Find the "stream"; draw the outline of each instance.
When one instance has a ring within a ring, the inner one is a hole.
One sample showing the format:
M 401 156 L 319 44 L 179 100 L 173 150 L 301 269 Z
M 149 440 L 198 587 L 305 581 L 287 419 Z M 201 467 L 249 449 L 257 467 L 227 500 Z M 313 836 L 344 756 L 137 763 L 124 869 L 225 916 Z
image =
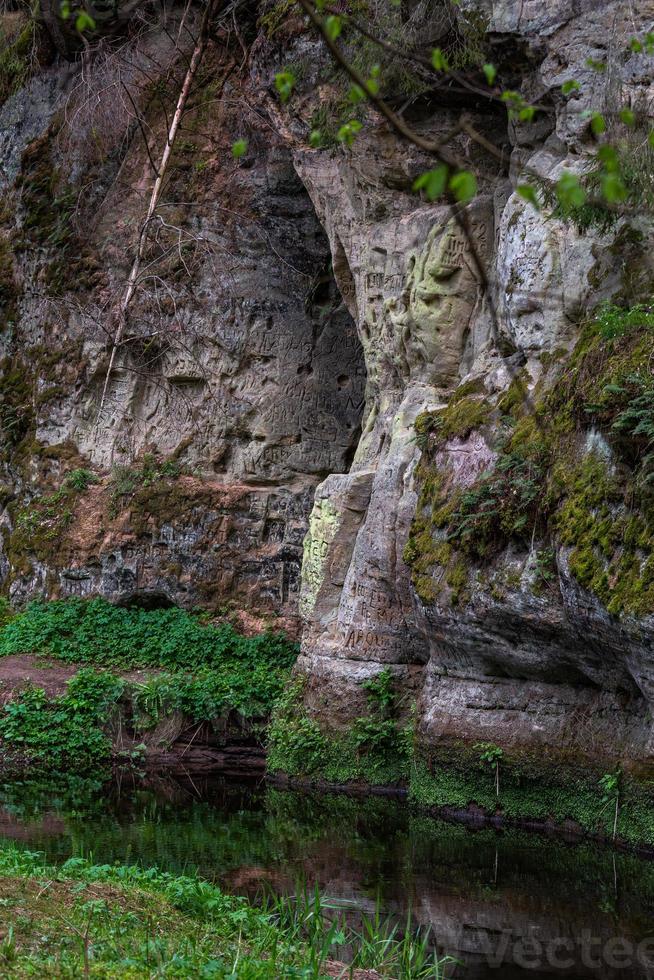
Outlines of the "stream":
M 189 780 L 151 779 L 145 784 L 118 785 L 94 798 L 76 798 L 20 785 L 4 786 L 0 795 L 0 834 L 59 862 L 71 856 L 86 856 L 98 863 L 140 863 L 179 873 L 195 871 L 235 893 L 255 898 L 264 890 L 292 893 L 300 881 L 352 909 L 373 912 L 377 904 L 388 915 L 429 928 L 439 949 L 460 961 L 446 975 L 458 978 L 512 978 L 654 977 L 654 862 L 598 846 L 518 831 L 476 830 L 424 816 L 404 802 L 386 798 L 304 793 L 277 789 L 267 784 L 194 778 Z

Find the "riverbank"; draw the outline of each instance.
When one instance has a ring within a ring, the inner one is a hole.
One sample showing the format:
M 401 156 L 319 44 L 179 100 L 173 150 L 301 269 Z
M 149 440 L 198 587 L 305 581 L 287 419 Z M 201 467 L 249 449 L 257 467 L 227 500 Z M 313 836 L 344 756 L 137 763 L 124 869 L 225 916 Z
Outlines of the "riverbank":
M 654 773 L 650 767 L 637 766 L 629 761 L 562 751 L 556 744 L 539 753 L 514 744 L 503 746 L 474 739 L 441 739 L 435 744 L 426 739 L 416 723 L 415 712 L 399 699 L 390 670 L 383 670 L 362 685 L 366 705 L 347 726 L 328 727 L 329 710 L 323 712 L 320 723 L 304 706 L 304 678 L 296 676 L 277 701 L 269 732 L 268 773 L 274 778 L 290 785 L 352 791 L 399 792 L 425 812 L 494 827 L 519 827 L 588 839 L 648 854 L 654 852 Z
M 92 671 L 80 664 L 66 664 L 32 654 L 16 654 L 0 658 L 0 709 L 7 705 L 10 718 L 18 712 L 26 723 L 24 732 L 12 726 L 0 770 L 0 778 L 28 775 L 48 764 L 63 733 L 54 738 L 52 746 L 36 744 L 42 726 L 33 713 L 42 705 L 49 722 L 57 708 L 69 706 L 68 687 L 72 680 L 74 692 L 101 676 L 114 690 L 106 689 L 112 698 L 104 713 L 99 710 L 90 718 L 77 718 L 80 724 L 100 725 L 106 737 L 102 754 L 92 760 L 79 754 L 76 769 L 90 767 L 92 776 L 115 769 L 136 769 L 143 772 L 198 773 L 219 773 L 239 777 L 263 775 L 266 765 L 265 736 L 266 715 L 252 719 L 234 714 L 205 718 L 187 714 L 167 702 L 167 692 L 179 699 L 190 682 L 188 674 L 148 669 L 123 672 Z M 67 764 L 68 757 L 60 754 L 59 762 Z M 71 731 L 65 740 L 70 743 Z M 200 684 L 206 673 L 199 676 Z
M 429 950 L 426 937 L 396 934 L 394 927 L 376 919 L 364 920 L 360 932 L 349 926 L 343 913 L 334 912 L 315 891 L 290 898 L 278 896 L 257 907 L 243 898 L 227 895 L 215 885 L 196 876 L 174 875 L 157 869 L 123 865 L 95 865 L 82 858 L 71 858 L 60 867 L 45 863 L 42 856 L 7 842 L 0 843 L 0 963 L 3 976 L 15 978 L 42 976 L 128 977 L 235 978 L 246 980 L 276 980 L 280 978 L 374 980 L 389 977 L 411 980 L 441 977 L 445 961 Z M 350 955 L 348 965 L 334 956 L 339 951 Z
M 113 767 L 162 768 L 178 766 L 230 770 L 236 774 L 263 771 L 266 728 L 272 709 L 287 684 L 298 649 L 280 633 L 269 632 L 245 637 L 226 622 L 212 622 L 205 616 L 174 608 L 150 610 L 116 607 L 98 598 L 32 604 L 16 616 L 9 615 L 0 632 L 0 739 L 4 776 L 71 771 L 95 778 L 107 778 Z
M 243 637 L 229 624 L 175 608 L 149 610 L 115 607 L 101 599 L 34 603 L 18 615 L 7 614 L 0 631 L 0 721 L 1 777 L 9 780 L 67 771 L 102 782 L 114 772 L 193 774 L 221 773 L 241 777 L 265 775 L 281 784 L 343 790 L 350 793 L 398 794 L 431 814 L 497 828 L 512 826 L 579 839 L 585 837 L 645 854 L 654 853 L 654 777 L 651 772 L 620 764 L 557 754 L 556 747 L 538 756 L 485 742 L 426 744 L 416 729 L 414 711 L 398 699 L 389 670 L 362 684 L 362 708 L 347 730 L 327 731 L 303 708 L 302 679 L 292 675 L 298 648 L 276 632 Z
M 278 790 L 268 783 L 195 777 L 123 779 L 84 794 L 80 786 L 0 786 L 0 835 L 29 850 L 42 852 L 41 863 L 60 868 L 71 858 L 83 857 L 90 865 L 153 867 L 177 877 L 201 878 L 217 886 L 223 894 L 241 896 L 256 908 L 264 895 L 288 896 L 320 893 L 327 909 L 347 910 L 349 926 L 360 932 L 363 918 L 389 920 L 403 931 L 409 914 L 416 929 L 464 965 L 445 974 L 459 978 L 529 980 L 534 970 L 518 970 L 524 945 L 536 934 L 545 949 L 575 949 L 569 975 L 586 977 L 585 954 L 577 942 L 586 934 L 602 946 L 617 936 L 635 948 L 650 936 L 654 913 L 654 862 L 584 842 L 575 843 L 516 830 L 477 829 L 435 819 L 394 798 Z M 628 976 L 645 979 L 651 975 L 651 964 Z M 347 960 L 345 950 L 333 950 L 334 960 Z M 605 976 L 613 976 L 607 959 Z

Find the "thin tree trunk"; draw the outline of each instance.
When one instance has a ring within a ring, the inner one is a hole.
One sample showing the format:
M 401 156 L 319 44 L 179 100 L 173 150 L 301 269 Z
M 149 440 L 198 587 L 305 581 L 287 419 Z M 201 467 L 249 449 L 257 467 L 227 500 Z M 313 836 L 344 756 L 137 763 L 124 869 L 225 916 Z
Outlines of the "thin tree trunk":
M 166 143 L 153 187 L 146 217 L 141 228 L 134 259 L 118 311 L 118 319 L 98 412 L 98 418 L 102 411 L 105 401 L 118 347 L 122 339 L 127 319 L 127 310 L 136 290 L 138 278 L 145 250 L 149 224 L 158 205 L 163 183 L 175 140 L 191 87 L 201 61 L 207 41 L 207 30 L 216 0 L 207 0 L 207 5 L 204 12 L 197 41 L 192 56 L 178 99 L 176 109 L 168 133 Z

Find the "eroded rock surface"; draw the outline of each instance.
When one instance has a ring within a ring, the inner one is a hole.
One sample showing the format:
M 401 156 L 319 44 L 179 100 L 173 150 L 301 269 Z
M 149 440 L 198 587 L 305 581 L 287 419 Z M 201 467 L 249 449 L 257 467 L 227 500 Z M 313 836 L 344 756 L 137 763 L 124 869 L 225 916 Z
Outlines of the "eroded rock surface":
M 651 615 L 616 615 L 570 572 L 567 547 L 535 530 L 530 540 L 509 540 L 483 559 L 447 544 L 447 531 L 429 523 L 438 508 L 427 482 L 446 482 L 440 506 L 453 506 L 496 465 L 507 393 L 520 389 L 518 416 L 528 416 L 545 392 L 558 386 L 588 311 L 605 299 L 638 302 L 650 287 L 651 224 L 643 219 L 584 229 L 531 208 L 513 189 L 518 160 L 549 182 L 566 168 L 583 172 L 593 142 L 583 109 L 607 102 L 608 83 L 587 70 L 586 61 L 608 47 L 619 76 L 612 84 L 635 105 L 648 97 L 649 83 L 636 55 L 616 55 L 631 30 L 622 5 L 555 5 L 557 10 L 506 4 L 487 9 L 497 42 L 519 39 L 529 52 L 522 91 L 552 107 L 548 122 L 510 128 L 513 162 L 506 179 L 488 158 L 475 161 L 488 183 L 466 219 L 488 270 L 489 289 L 485 291 L 461 231 L 445 208 L 418 206 L 387 177 L 397 161 L 371 146 L 355 146 L 349 158 L 324 165 L 312 155 L 301 155 L 298 168 L 330 237 L 335 262 L 346 270 L 367 363 L 369 394 L 362 438 L 349 476 L 328 479 L 319 489 L 305 549 L 302 607 L 305 623 L 301 669 L 309 676 L 305 702 L 323 724 L 345 728 L 348 718 L 366 712 L 360 684 L 389 663 L 398 682 L 417 694 L 418 734 L 424 744 L 491 742 L 517 750 L 547 747 L 549 751 L 601 757 L 649 758 L 651 751 L 650 675 Z M 449 438 L 417 437 L 415 422 L 459 400 L 462 410 Z M 598 449 L 581 425 L 577 449 L 559 462 L 570 467 Z M 555 91 L 564 79 L 583 77 L 586 88 L 580 99 L 564 100 Z M 421 124 L 435 136 L 448 121 L 442 109 Z M 538 563 L 546 551 L 553 565 L 544 588 L 538 581 Z M 352 495 L 363 485 L 370 497 L 365 512 L 352 505 Z M 378 168 L 374 191 L 365 177 L 368 167 Z M 364 206 L 368 224 L 361 233 Z
M 300 560 L 314 489 L 321 477 L 348 469 L 358 440 L 364 399 L 365 367 L 355 325 L 334 283 L 327 240 L 285 145 L 255 105 L 258 95 L 235 70 L 232 56 L 216 49 L 200 81 L 197 112 L 188 115 L 174 155 L 144 273 L 103 399 L 114 310 L 124 284 L 153 181 L 152 168 L 133 119 L 123 144 L 109 147 L 109 161 L 96 177 L 92 200 L 65 221 L 60 248 L 72 252 L 84 230 L 84 264 L 70 276 L 38 227 L 68 196 L 62 145 L 81 169 L 88 164 L 61 117 L 77 107 L 80 68 L 49 69 L 61 86 L 35 80 L 2 108 L 3 144 L 12 148 L 6 159 L 6 199 L 13 214 L 5 235 L 27 239 L 13 259 L 13 327 L 2 336 L 5 374 L 20 376 L 23 390 L 7 394 L 25 427 L 18 438 L 8 429 L 5 463 L 11 488 L 4 516 L 6 585 L 17 602 L 41 594 L 122 596 L 157 590 L 175 602 L 230 607 L 264 617 L 283 616 L 282 623 L 296 631 Z M 57 490 L 71 465 L 96 471 L 103 485 L 71 503 L 71 516 L 57 525 L 57 544 L 37 501 Z M 135 84 L 135 95 L 145 102 L 153 149 L 165 139 L 165 111 Z M 232 159 L 230 148 L 248 98 L 249 153 L 240 165 Z M 139 60 L 166 57 L 166 36 L 155 31 Z M 143 458 L 156 460 L 148 478 L 140 468 Z M 42 173 L 56 188 L 42 188 Z M 221 113 L 212 111 L 222 93 Z

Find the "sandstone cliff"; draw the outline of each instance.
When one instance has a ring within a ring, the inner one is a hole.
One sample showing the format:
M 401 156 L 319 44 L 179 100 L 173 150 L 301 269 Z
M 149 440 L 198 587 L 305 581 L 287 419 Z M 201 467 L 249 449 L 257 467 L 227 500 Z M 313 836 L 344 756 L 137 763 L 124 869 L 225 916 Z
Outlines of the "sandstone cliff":
M 653 395 L 650 358 L 651 313 L 644 306 L 652 293 L 652 225 L 644 209 L 629 215 L 535 211 L 515 190 L 519 165 L 527 164 L 546 189 L 565 169 L 585 173 L 595 144 L 587 110 L 620 102 L 645 107 L 651 98 L 651 57 L 628 48 L 629 38 L 650 28 L 654 6 L 572 0 L 548 4 L 465 0 L 455 12 L 459 39 L 478 44 L 480 31 L 500 71 L 543 110 L 532 122 L 508 122 L 504 106 L 443 85 L 406 98 L 415 125 L 424 136 L 443 137 L 463 112 L 500 151 L 499 158 L 460 133 L 455 148 L 477 173 L 481 191 L 466 216 L 488 275 L 482 280 L 468 243 L 447 207 L 422 201 L 411 186 L 430 161 L 397 140 L 371 110 L 354 145 L 309 149 L 306 133 L 333 98 L 324 54 L 301 17 L 275 24 L 275 7 L 262 10 L 235 34 L 218 23 L 172 170 L 144 278 L 101 406 L 109 353 L 110 315 L 147 202 L 152 169 L 131 104 L 142 105 L 152 146 L 164 139 L 171 30 L 155 19 L 125 41 L 124 64 L 52 61 L 31 74 L 0 109 L 4 204 L 0 270 L 4 314 L 2 379 L 4 588 L 17 603 L 38 595 L 103 594 L 113 599 L 199 604 L 301 627 L 305 709 L 325 728 L 343 732 L 366 708 L 365 682 L 389 666 L 397 690 L 416 702 L 418 740 L 428 755 L 440 746 L 494 743 L 508 752 L 545 751 L 553 757 L 648 762 L 652 753 L 654 575 L 647 457 L 649 440 L 630 419 Z M 275 96 L 273 77 L 286 64 L 300 65 L 296 97 L 285 107 Z M 561 96 L 561 85 L 572 77 L 585 83 L 572 98 Z M 241 136 L 248 140 L 246 154 L 235 162 L 229 148 Z M 592 59 L 606 61 L 605 72 L 590 71 Z

